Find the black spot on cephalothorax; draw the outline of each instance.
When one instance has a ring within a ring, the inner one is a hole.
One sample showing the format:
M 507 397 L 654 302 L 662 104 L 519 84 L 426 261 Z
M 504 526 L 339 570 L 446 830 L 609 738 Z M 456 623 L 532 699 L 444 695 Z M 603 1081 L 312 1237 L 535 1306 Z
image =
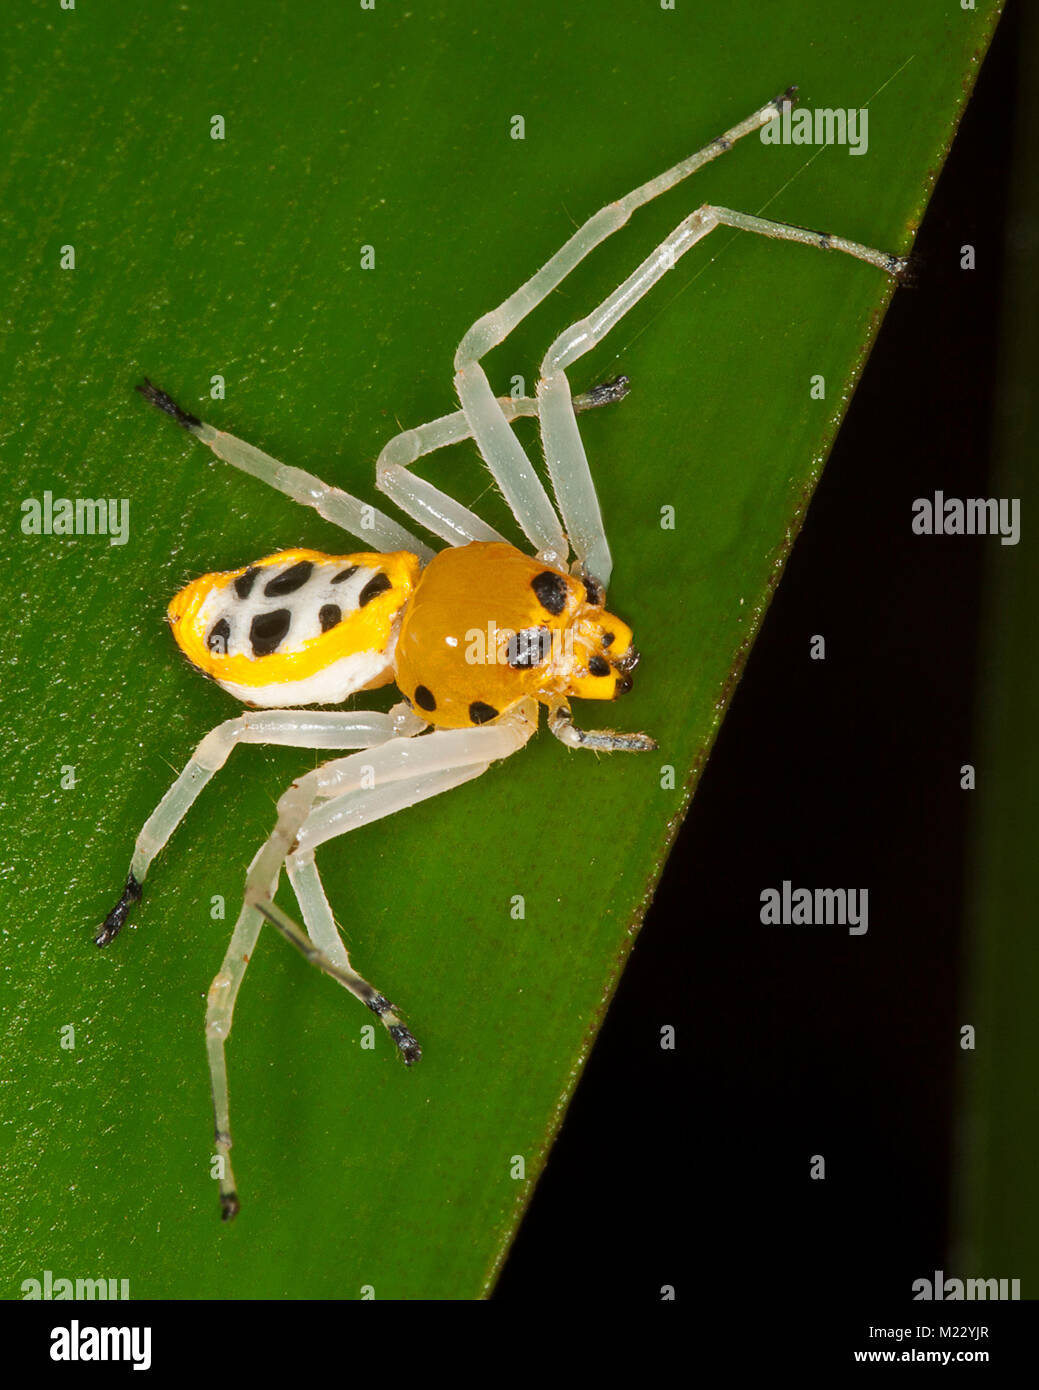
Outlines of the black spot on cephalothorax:
M 551 630 L 545 627 L 522 629 L 510 638 L 507 649 L 507 660 L 510 667 L 521 670 L 530 669 L 547 661 L 551 650 L 552 635 Z
M 264 595 L 274 597 L 280 597 L 297 591 L 309 580 L 314 568 L 313 562 L 305 560 L 293 565 L 269 581 L 264 588 Z
M 537 575 L 531 582 L 531 586 L 543 607 L 554 616 L 561 615 L 566 605 L 568 591 L 565 577 L 552 571 L 546 570 Z
M 593 676 L 598 677 L 606 676 L 610 674 L 610 665 L 605 659 L 595 654 L 590 660 L 588 664 L 589 673 Z
M 209 651 L 217 655 L 227 655 L 227 646 L 230 635 L 230 626 L 225 618 L 221 618 L 212 627 L 206 638 L 206 645 Z
M 319 611 L 319 617 L 322 633 L 326 632 L 339 624 L 342 620 L 342 610 L 337 604 L 324 604 Z
M 259 566 L 251 566 L 234 581 L 234 588 L 238 597 L 243 600 L 250 595 L 260 571 Z
M 611 632 L 605 632 L 600 640 L 603 647 L 608 648 L 613 645 L 615 638 L 615 634 Z
M 430 690 L 422 684 L 415 688 L 414 701 L 419 707 L 428 712 L 436 710 L 436 701 L 434 696 Z
M 499 711 L 487 703 L 479 701 L 473 701 L 469 707 L 469 716 L 473 724 L 482 725 L 499 716 Z
M 271 612 L 259 614 L 253 618 L 250 629 L 250 641 L 255 656 L 263 656 L 275 652 L 289 632 L 292 615 L 289 609 L 279 609 Z
M 359 606 L 363 608 L 368 603 L 379 595 L 392 588 L 392 584 L 388 576 L 384 573 L 379 573 L 366 583 L 359 594 Z
M 585 588 L 586 594 L 586 603 L 592 606 L 600 606 L 603 602 L 604 596 L 602 587 L 597 580 L 590 576 L 582 576 L 582 582 Z
M 331 581 L 332 584 L 338 584 L 344 582 L 357 573 L 359 566 L 355 565 L 351 565 L 338 573 Z

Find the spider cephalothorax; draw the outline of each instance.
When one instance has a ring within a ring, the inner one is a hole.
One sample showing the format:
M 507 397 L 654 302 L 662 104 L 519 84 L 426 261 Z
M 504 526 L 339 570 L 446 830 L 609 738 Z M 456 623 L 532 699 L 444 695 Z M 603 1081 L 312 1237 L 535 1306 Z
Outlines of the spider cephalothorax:
M 425 568 L 404 613 L 396 650 L 396 682 L 415 711 L 439 728 L 461 728 L 488 722 L 529 696 L 555 709 L 569 698 L 612 699 L 630 689 L 634 657 L 631 629 L 603 609 L 601 586 L 549 566 L 504 543 L 475 543 L 441 552 Z

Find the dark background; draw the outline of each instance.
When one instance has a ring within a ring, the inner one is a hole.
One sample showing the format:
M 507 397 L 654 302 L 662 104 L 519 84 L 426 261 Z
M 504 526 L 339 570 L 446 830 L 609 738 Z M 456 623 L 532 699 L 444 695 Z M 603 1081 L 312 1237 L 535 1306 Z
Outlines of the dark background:
M 497 1300 L 544 1298 L 557 1279 L 573 1298 L 626 1295 L 651 1301 L 670 1283 L 681 1297 L 838 1297 L 845 1305 L 909 1299 L 913 1280 L 946 1268 L 963 946 L 965 851 L 972 794 L 959 790 L 960 765 L 976 762 L 974 689 L 985 539 L 913 536 L 910 505 L 917 496 L 987 496 L 994 377 L 999 336 L 1004 224 L 1017 87 L 1018 5 L 1005 14 L 918 236 L 916 284 L 895 297 L 571 1108 L 496 1290 Z M 869 932 L 857 938 L 836 927 L 762 927 L 758 894 L 787 880 L 796 886 L 869 888 Z M 677 1027 L 677 1051 L 660 1051 L 659 1029 Z M 960 246 L 976 246 L 976 270 L 960 270 Z M 826 661 L 809 660 L 809 640 L 825 635 Z M 810 1158 L 825 1156 L 826 1181 L 809 1180 Z

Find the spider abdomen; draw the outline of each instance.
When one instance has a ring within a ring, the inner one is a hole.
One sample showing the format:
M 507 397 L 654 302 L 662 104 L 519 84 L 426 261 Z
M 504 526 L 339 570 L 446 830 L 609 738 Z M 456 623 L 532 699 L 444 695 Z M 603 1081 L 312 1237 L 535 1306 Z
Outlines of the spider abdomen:
M 260 707 L 287 707 L 318 703 L 339 703 L 353 692 L 386 684 L 393 679 L 392 650 L 400 615 L 413 590 L 419 569 L 418 558 L 406 551 L 335 556 L 299 549 L 279 552 L 238 570 L 204 575 L 179 592 L 169 606 L 168 615 L 176 641 L 191 662 L 243 702 Z

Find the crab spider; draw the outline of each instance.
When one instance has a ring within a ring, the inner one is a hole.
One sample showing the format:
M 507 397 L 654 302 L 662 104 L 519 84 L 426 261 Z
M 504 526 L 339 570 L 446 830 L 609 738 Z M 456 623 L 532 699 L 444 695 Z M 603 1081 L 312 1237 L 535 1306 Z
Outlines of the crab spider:
M 495 398 L 480 361 L 603 240 L 624 225 L 632 213 L 771 120 L 792 88 L 689 158 L 594 214 L 524 285 L 466 332 L 453 364 L 461 410 L 394 436 L 378 456 L 375 483 L 403 512 L 449 545 L 437 553 L 374 507 L 190 415 L 147 379 L 138 390 L 220 458 L 314 510 L 370 546 L 366 552 L 333 557 L 304 550 L 282 551 L 238 570 L 197 579 L 174 598 L 168 611 L 175 638 L 192 663 L 251 708 L 207 734 L 137 837 L 125 890 L 95 937 L 100 947 L 113 941 L 141 893 L 148 870 L 201 791 L 240 742 L 348 753 L 299 778 L 278 801 L 276 827 L 248 866 L 242 907 L 223 963 L 209 990 L 205 1030 L 212 1083 L 222 1216 L 230 1220 L 240 1209 L 232 1170 L 225 1046 L 245 968 L 265 921 L 380 1018 L 408 1066 L 420 1058 L 420 1047 L 388 999 L 353 970 L 322 886 L 314 853 L 324 842 L 462 784 L 521 748 L 537 729 L 539 704 L 547 705 L 549 730 L 570 748 L 639 752 L 657 747 L 646 734 L 580 730 L 572 721 L 570 698 L 613 699 L 630 689 L 637 656 L 630 628 L 603 607 L 612 564 L 599 505 L 577 423 L 577 413 L 622 399 L 629 386 L 623 377 L 573 398 L 566 374 L 689 249 L 720 225 L 849 254 L 897 277 L 907 261 L 841 238 L 705 204 L 693 211 L 598 307 L 557 336 L 541 363 L 536 399 Z M 535 554 L 526 556 L 467 508 L 411 471 L 420 457 L 471 436 Z M 405 698 L 388 712 L 307 710 L 394 681 Z M 511 427 L 519 415 L 537 418 L 556 508 Z M 294 890 L 305 932 L 273 902 L 283 867 Z

